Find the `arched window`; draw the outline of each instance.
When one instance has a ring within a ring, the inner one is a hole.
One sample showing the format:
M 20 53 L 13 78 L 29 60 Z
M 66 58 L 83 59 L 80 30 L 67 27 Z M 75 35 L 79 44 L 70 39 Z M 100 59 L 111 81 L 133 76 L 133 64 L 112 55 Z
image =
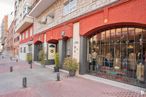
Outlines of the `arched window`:
M 138 85 L 144 87 L 143 82 L 145 81 L 144 76 L 145 70 L 144 70 L 146 62 L 146 30 L 142 28 L 128 27 L 122 27 L 120 28 L 116 28 L 107 30 L 100 32 L 93 36 L 89 39 L 89 49 L 88 54 L 91 55 L 91 64 L 90 62 L 88 63 L 92 65 L 93 66 L 89 67 L 90 71 L 98 71 L 96 75 L 100 77 L 104 77 L 105 78 L 114 80 L 131 84 Z M 94 59 L 95 57 L 96 55 L 96 59 Z M 143 83 L 139 83 L 140 82 L 141 82 Z

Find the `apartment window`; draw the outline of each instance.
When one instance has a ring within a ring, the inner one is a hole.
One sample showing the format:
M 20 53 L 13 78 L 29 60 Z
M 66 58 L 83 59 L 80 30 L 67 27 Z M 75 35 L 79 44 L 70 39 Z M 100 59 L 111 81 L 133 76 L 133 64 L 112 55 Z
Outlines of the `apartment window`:
M 23 17 L 28 14 L 28 13 L 30 9 L 29 5 L 26 4 L 23 9 Z
M 77 0 L 68 0 L 68 1 L 64 3 L 64 5 L 63 14 L 66 15 L 76 10 L 77 2 Z

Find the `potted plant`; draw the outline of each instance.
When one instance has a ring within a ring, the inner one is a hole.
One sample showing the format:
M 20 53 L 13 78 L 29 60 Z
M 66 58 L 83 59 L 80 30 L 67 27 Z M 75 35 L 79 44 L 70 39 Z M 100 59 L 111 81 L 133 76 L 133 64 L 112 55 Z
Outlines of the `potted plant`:
M 76 72 L 78 68 L 79 62 L 78 64 L 77 60 L 71 57 L 67 57 L 66 59 L 65 57 L 64 64 L 65 69 L 69 71 L 69 76 L 75 76 Z
M 55 55 L 54 61 L 55 60 L 54 72 L 59 72 L 59 54 L 57 52 Z
M 42 66 L 45 67 L 45 54 L 43 48 L 41 51 L 40 49 L 39 55 L 39 59 Z
M 28 53 L 27 56 L 27 60 L 28 64 L 32 64 L 32 54 Z

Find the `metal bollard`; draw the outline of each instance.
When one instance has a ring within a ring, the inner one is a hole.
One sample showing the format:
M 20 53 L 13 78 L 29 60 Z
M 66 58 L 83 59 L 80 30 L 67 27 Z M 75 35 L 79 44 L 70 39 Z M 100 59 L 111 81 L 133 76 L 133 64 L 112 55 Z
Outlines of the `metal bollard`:
M 57 81 L 60 81 L 60 72 L 57 72 Z
M 12 57 L 10 57 L 11 62 L 12 61 Z
M 32 63 L 30 63 L 30 67 L 32 70 Z
M 10 72 L 13 72 L 13 66 L 10 66 Z
M 18 62 L 18 59 L 16 59 L 16 62 Z
M 27 88 L 27 78 L 25 76 L 23 79 L 22 86 L 23 84 L 23 88 Z

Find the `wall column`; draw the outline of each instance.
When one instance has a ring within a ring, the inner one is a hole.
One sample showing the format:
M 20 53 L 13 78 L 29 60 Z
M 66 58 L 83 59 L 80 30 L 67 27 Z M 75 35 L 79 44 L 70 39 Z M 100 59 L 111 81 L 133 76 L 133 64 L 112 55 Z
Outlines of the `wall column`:
M 37 47 L 34 43 L 34 52 L 33 57 L 34 55 L 34 61 L 37 61 L 37 54 L 38 52 Z
M 45 56 L 45 64 L 48 64 L 48 43 L 46 42 L 44 42 L 43 45 Z
M 34 60 L 34 52 L 35 54 L 34 49 L 35 48 L 33 42 L 32 45 L 32 60 Z
M 80 74 L 84 74 L 87 73 L 87 63 L 88 65 L 87 58 L 87 38 L 86 38 L 82 36 L 80 38 L 80 49 L 81 47 L 80 54 L 80 67 L 79 72 Z
M 66 47 L 66 41 L 62 40 L 59 40 L 58 50 L 59 48 L 58 52 L 59 50 L 58 54 L 59 52 L 59 64 L 62 69 L 63 65 L 64 60 L 66 53 L 65 55 Z

